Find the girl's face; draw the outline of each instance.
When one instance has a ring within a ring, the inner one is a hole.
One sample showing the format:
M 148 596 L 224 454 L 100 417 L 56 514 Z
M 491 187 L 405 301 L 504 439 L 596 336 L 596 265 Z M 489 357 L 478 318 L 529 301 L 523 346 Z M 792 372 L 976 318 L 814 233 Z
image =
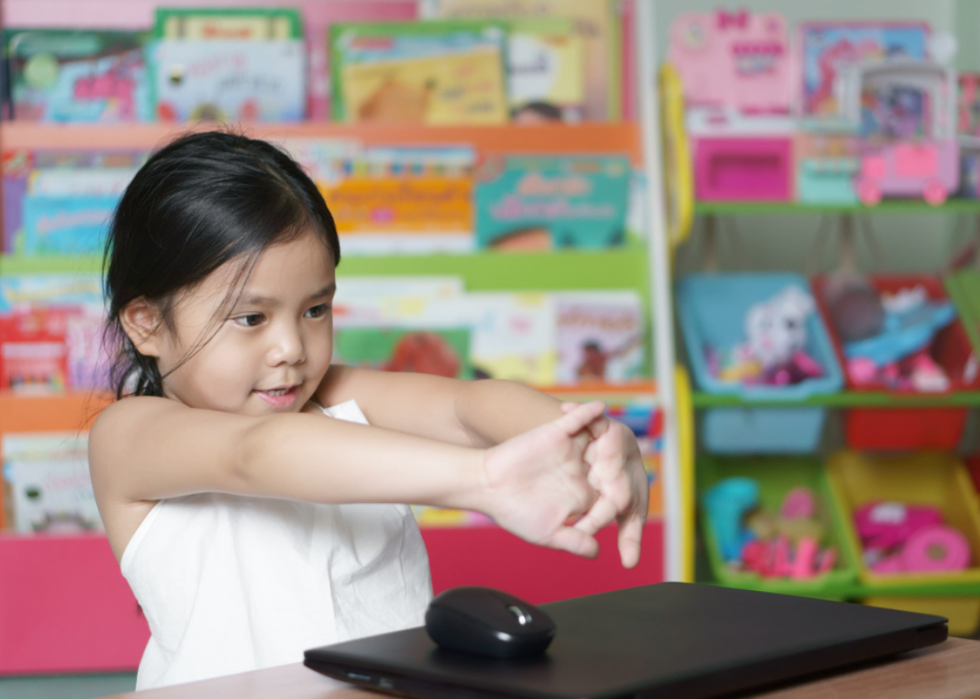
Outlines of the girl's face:
M 240 266 L 238 261 L 229 262 L 192 290 L 177 299 L 173 315 L 174 333 L 162 327 L 155 337 L 155 354 L 164 382 L 164 394 L 191 407 L 253 415 L 299 411 L 312 396 L 330 365 L 333 347 L 332 302 L 336 286 L 333 260 L 325 245 L 312 233 L 307 233 L 290 242 L 272 246 L 261 254 L 235 303 L 229 308 L 226 298 Z M 180 362 L 202 341 L 211 338 L 181 366 Z

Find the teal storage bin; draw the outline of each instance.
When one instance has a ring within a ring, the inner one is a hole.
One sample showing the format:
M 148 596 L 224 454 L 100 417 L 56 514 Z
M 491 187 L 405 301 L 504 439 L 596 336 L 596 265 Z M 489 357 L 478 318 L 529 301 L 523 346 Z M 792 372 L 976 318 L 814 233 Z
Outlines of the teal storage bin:
M 857 566 L 851 548 L 845 544 L 847 522 L 824 466 L 819 460 L 806 457 L 705 457 L 697 459 L 697 488 L 699 505 L 703 493 L 721 480 L 734 477 L 750 478 L 758 482 L 760 506 L 765 510 L 777 512 L 786 494 L 793 488 L 803 486 L 810 488 L 818 499 L 817 518 L 824 527 L 823 545 L 836 547 L 837 556 L 833 569 L 821 576 L 800 580 L 784 578 L 765 578 L 755 572 L 738 570 L 726 564 L 704 506 L 699 507 L 698 517 L 713 578 L 722 585 L 746 589 L 842 600 L 851 593 L 857 580 Z
M 706 355 L 708 348 L 729 349 L 745 340 L 745 318 L 750 308 L 756 304 L 767 301 L 789 286 L 794 286 L 812 296 L 808 281 L 800 275 L 784 273 L 690 275 L 680 280 L 677 286 L 677 304 L 679 321 L 688 352 L 692 374 L 698 389 L 709 393 L 735 395 L 750 404 L 754 399 L 787 401 L 788 407 L 764 407 L 711 408 L 702 412 L 700 435 L 704 446 L 709 452 L 729 454 L 776 453 L 811 453 L 819 446 L 827 410 L 817 407 L 791 407 L 795 403 L 814 395 L 836 393 L 843 385 L 843 376 L 822 318 L 815 309 L 806 318 L 807 343 L 805 350 L 823 369 L 823 375 L 788 386 L 756 386 L 721 380 L 710 372 Z

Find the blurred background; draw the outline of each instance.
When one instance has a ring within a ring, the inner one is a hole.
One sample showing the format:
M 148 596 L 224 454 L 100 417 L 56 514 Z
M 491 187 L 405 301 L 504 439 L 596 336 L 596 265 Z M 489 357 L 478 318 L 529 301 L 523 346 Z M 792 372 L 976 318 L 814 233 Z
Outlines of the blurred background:
M 698 581 L 942 614 L 956 635 L 975 636 L 980 625 L 980 465 L 975 406 L 980 405 L 980 47 L 980 4 L 966 0 L 828 0 L 812 3 L 651 0 L 257 0 L 0 0 L 0 443 L 3 495 L 0 505 L 0 697 L 92 697 L 131 690 L 149 630 L 103 535 L 87 471 L 86 430 L 107 396 L 101 267 L 107 222 L 130 179 L 153 151 L 188 130 L 222 128 L 269 140 L 288 151 L 314 179 L 336 219 L 341 240 L 334 361 L 386 370 L 521 381 L 568 400 L 605 399 L 609 414 L 633 428 L 645 456 L 651 495 L 642 563 L 630 572 L 619 567 L 614 530 L 601 531 L 602 554 L 592 562 L 521 543 L 475 513 L 414 507 L 430 555 L 435 591 L 462 584 L 489 585 L 538 603 L 666 580 Z

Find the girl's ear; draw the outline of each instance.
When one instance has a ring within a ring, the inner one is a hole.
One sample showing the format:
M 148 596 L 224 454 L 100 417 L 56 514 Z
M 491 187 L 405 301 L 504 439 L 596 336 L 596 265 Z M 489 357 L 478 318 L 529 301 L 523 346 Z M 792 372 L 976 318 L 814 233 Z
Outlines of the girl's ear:
M 159 311 L 154 304 L 141 297 L 133 301 L 120 311 L 120 322 L 126 334 L 132 342 L 137 351 L 144 356 L 155 357 L 160 357 L 160 339 L 158 331 L 161 319 Z

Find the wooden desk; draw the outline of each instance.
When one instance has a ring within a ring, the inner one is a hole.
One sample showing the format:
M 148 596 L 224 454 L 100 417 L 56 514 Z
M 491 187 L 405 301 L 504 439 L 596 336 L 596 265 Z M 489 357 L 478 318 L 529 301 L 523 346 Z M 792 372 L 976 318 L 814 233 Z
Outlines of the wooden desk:
M 980 642 L 952 638 L 942 644 L 904 655 L 892 660 L 758 695 L 767 699 L 864 699 L 868 697 L 886 697 L 890 699 L 944 699 L 974 697 L 980 696 Z M 371 699 L 384 695 L 359 690 L 331 680 L 299 664 L 280 667 L 149 691 L 116 695 L 116 699 L 212 699 L 216 697 L 234 697 L 241 699 Z

